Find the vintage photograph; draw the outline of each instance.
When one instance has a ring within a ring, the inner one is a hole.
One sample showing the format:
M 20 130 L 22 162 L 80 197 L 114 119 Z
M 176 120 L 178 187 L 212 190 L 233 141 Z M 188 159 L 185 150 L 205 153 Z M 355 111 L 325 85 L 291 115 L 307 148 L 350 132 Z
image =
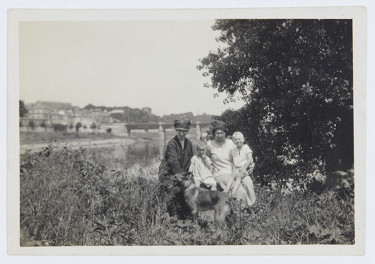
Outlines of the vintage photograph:
M 356 245 L 355 186 L 357 180 L 355 159 L 353 65 L 353 19 L 341 18 L 292 18 L 218 18 L 210 19 L 170 19 L 66 21 L 46 20 L 19 21 L 18 26 L 18 46 L 19 207 L 19 247 L 135 246 L 319 245 Z

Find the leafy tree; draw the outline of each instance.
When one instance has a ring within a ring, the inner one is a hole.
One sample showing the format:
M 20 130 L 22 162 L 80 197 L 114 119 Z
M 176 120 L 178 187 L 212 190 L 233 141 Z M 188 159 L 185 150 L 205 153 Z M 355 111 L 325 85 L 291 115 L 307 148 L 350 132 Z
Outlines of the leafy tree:
M 43 120 L 40 125 L 42 127 L 46 130 L 47 125 L 46 124 L 45 120 Z
M 28 112 L 28 111 L 25 106 L 24 102 L 21 100 L 19 100 L 19 115 L 20 117 L 24 117 Z
M 77 133 L 78 133 L 80 128 L 82 127 L 82 123 L 81 122 L 77 122 L 79 123 L 76 123 L 75 128 Z
M 93 104 L 89 104 L 87 105 L 82 109 L 87 110 L 97 109 L 95 108 L 97 107 L 93 105 Z
M 54 131 L 63 132 L 65 132 L 67 129 L 67 125 L 59 124 L 53 124 L 53 127 Z
M 97 128 L 97 126 L 95 122 L 93 122 L 90 126 L 91 129 L 93 129 Z
M 35 124 L 33 120 L 32 120 L 30 121 L 29 122 L 29 127 L 34 130 L 35 126 Z
M 213 28 L 221 33 L 218 40 L 223 44 L 221 48 L 205 57 L 197 68 L 204 71 L 202 75 L 211 77 L 211 84 L 204 84 L 220 93 L 227 93 L 226 102 L 235 100 L 239 96 L 247 104 L 238 111 L 228 110 L 220 118 L 228 122 L 232 130 L 236 128 L 242 130 L 250 141 L 256 157 L 260 160 L 258 168 L 262 174 L 270 177 L 287 178 L 291 171 L 297 176 L 302 173 L 297 169 L 305 167 L 309 171 L 317 169 L 329 171 L 351 167 L 353 162 L 353 103 L 352 24 L 351 20 L 217 20 Z M 287 175 L 282 175 L 286 168 L 290 168 Z

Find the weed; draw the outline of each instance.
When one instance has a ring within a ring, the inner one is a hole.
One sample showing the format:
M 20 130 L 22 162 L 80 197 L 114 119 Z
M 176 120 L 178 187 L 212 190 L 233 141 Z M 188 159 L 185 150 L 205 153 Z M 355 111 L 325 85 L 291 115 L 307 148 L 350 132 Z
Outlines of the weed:
M 257 203 L 247 214 L 240 212 L 230 216 L 227 222 L 217 226 L 202 218 L 198 220 L 173 221 L 167 216 L 165 203 L 158 194 L 157 161 L 146 161 L 130 156 L 116 168 L 111 168 L 108 162 L 111 158 L 105 150 L 90 152 L 83 148 L 72 150 L 67 146 L 60 148 L 49 146 L 37 153 L 28 152 L 21 156 L 20 176 L 21 204 L 20 216 L 21 238 L 21 246 L 47 246 L 142 245 L 246 245 L 265 244 L 269 245 L 292 244 L 354 244 L 354 199 L 352 195 L 347 195 L 343 192 L 326 191 L 318 195 L 310 192 L 293 192 L 286 194 L 276 189 L 255 185 L 257 196 Z

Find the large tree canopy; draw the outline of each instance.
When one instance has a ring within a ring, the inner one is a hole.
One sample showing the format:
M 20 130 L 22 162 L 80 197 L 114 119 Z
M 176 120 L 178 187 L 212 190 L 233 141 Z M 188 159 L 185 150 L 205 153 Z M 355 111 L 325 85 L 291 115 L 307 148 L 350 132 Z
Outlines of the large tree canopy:
M 202 59 L 198 69 L 203 70 L 203 76 L 211 76 L 211 83 L 207 85 L 219 92 L 225 92 L 228 96 L 227 100 L 233 100 L 238 92 L 246 103 L 243 109 L 236 111 L 227 110 L 221 117 L 230 124 L 231 128 L 242 130 L 248 138 L 260 165 L 261 172 L 265 175 L 270 175 L 278 171 L 280 176 L 280 168 L 292 167 L 294 171 L 302 166 L 312 166 L 330 171 L 344 166 L 351 167 L 353 160 L 353 115 L 352 20 L 293 20 L 217 20 L 213 28 L 221 33 L 218 39 L 222 44 L 221 48 Z

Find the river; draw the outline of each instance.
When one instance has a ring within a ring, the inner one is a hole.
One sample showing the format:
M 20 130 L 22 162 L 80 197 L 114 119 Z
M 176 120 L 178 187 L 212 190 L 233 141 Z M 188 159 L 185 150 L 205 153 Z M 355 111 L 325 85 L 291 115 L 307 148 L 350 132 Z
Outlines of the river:
M 89 153 L 95 153 L 101 156 L 105 164 L 110 167 L 116 169 L 122 167 L 125 161 L 129 162 L 138 163 L 147 166 L 160 161 L 163 157 L 167 141 L 164 142 L 159 140 L 139 138 L 113 138 L 109 139 L 87 139 L 62 142 L 52 143 L 53 148 L 62 148 L 66 146 L 70 149 L 76 149 L 83 148 L 87 149 Z M 27 151 L 36 152 L 51 144 L 45 143 L 40 143 L 36 144 L 20 144 L 20 155 Z M 195 146 L 195 138 L 190 138 L 193 142 Z

